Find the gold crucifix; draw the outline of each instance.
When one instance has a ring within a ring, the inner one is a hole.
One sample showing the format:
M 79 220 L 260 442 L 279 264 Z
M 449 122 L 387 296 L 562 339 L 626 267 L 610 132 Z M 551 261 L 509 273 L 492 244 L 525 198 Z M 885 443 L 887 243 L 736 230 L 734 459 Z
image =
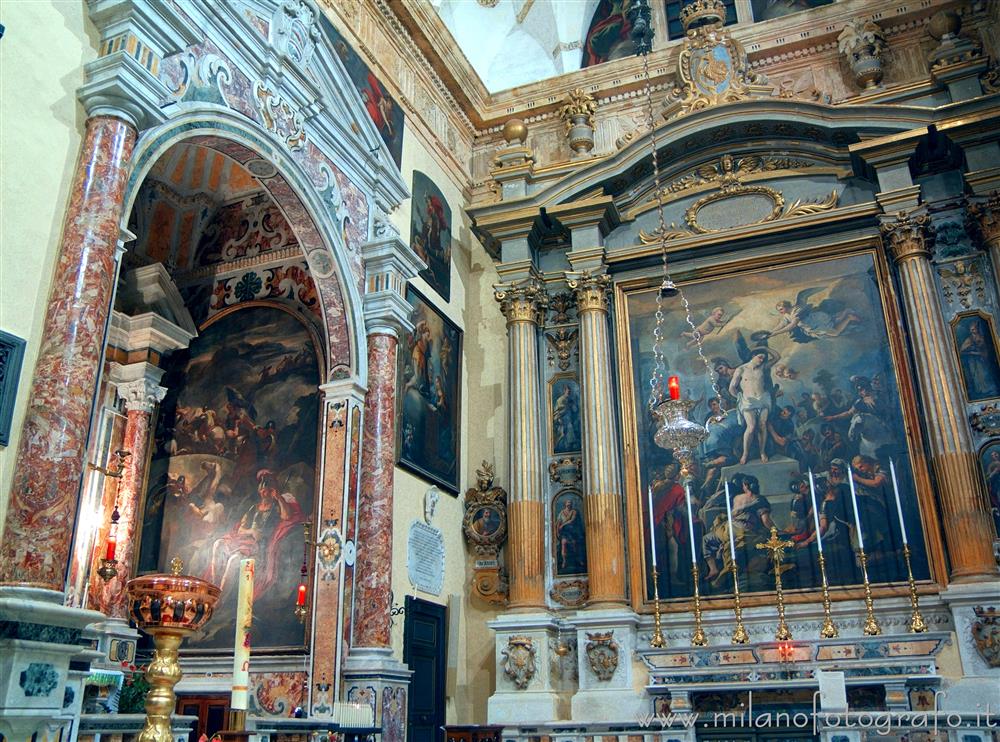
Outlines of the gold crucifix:
M 784 606 L 781 576 L 781 563 L 784 558 L 785 549 L 793 547 L 793 542 L 779 539 L 776 527 L 772 526 L 769 541 L 755 545 L 758 550 L 768 550 L 771 554 L 775 576 L 775 584 L 779 621 L 775 636 L 777 641 L 787 641 L 793 638 L 785 620 L 785 610 Z

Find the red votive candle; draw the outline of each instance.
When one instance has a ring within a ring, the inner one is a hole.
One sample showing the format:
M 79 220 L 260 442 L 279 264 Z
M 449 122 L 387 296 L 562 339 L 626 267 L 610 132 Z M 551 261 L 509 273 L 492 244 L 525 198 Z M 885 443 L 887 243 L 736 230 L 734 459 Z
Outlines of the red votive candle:
M 300 584 L 298 588 L 296 606 L 301 607 L 305 605 L 306 597 L 306 587 L 304 584 Z
M 106 549 L 106 553 L 105 560 L 114 560 L 116 551 L 116 538 L 114 535 L 110 535 L 107 540 Z
M 680 396 L 680 385 L 678 376 L 670 376 L 668 379 L 668 389 L 671 400 L 679 400 Z

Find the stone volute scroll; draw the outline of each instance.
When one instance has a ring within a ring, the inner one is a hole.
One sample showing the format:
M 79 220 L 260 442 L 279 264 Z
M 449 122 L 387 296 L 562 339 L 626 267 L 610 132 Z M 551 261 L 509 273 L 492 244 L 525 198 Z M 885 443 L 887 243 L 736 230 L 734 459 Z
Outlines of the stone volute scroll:
M 475 595 L 490 604 L 506 604 L 507 590 L 505 575 L 500 559 L 500 550 L 507 537 L 507 492 L 501 488 L 493 486 L 495 473 L 493 465 L 483 460 L 481 469 L 477 470 L 477 486 L 466 491 L 463 529 L 468 546 L 474 557 L 474 575 L 472 584 Z

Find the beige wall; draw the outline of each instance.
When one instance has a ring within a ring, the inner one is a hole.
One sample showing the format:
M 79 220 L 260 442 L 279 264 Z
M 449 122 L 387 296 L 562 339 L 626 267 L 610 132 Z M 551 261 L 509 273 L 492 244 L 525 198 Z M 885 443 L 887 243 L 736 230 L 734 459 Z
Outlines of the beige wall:
M 463 346 L 460 461 L 460 496 L 442 495 L 432 523 L 443 531 L 446 554 L 444 585 L 439 597 L 416 591 L 409 582 L 406 563 L 407 532 L 413 520 L 422 520 L 424 495 L 432 484 L 397 466 L 394 493 L 394 546 L 392 576 L 395 604 L 402 605 L 407 594 L 446 605 L 450 594 L 459 596 L 461 607 L 458 637 L 448 636 L 449 642 L 458 642 L 458 664 L 453 693 L 447 700 L 447 723 L 486 723 L 486 702 L 492 691 L 493 637 L 485 622 L 496 613 L 470 601 L 471 561 L 462 533 L 464 491 L 475 484 L 475 472 L 484 459 L 496 464 L 498 485 L 506 485 L 506 435 L 502 411 L 503 381 L 505 377 L 505 324 L 492 295 L 492 285 L 499 280 L 491 259 L 473 236 L 464 210 L 465 200 L 460 186 L 449 178 L 426 143 L 407 126 L 404 137 L 402 172 L 405 183 L 411 186 L 413 169 L 422 171 L 438 185 L 451 208 L 453 227 L 451 300 L 447 303 L 419 277 L 413 285 L 464 331 Z M 411 200 L 406 200 L 391 217 L 405 240 L 409 240 Z M 402 660 L 403 616 L 397 616 L 393 627 L 392 642 L 397 658 Z
M 16 450 L 38 348 L 71 176 L 79 150 L 85 115 L 74 94 L 83 81 L 83 65 L 97 55 L 94 27 L 85 18 L 85 4 L 79 0 L 44 2 L 8 0 L 0 3 L 0 20 L 6 28 L 0 47 L 0 161 L 3 169 L 0 178 L 0 329 L 28 340 L 13 419 L 10 446 L 0 449 L 0 531 L 5 518 Z

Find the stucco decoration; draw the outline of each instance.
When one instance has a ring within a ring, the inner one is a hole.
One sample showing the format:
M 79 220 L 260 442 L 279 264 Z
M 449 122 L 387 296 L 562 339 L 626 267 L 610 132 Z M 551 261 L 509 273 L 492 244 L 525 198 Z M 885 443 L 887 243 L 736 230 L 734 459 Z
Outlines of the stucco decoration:
M 504 658 L 503 667 L 504 673 L 518 689 L 525 690 L 537 672 L 536 661 L 536 650 L 530 637 L 526 636 L 510 636 L 508 640 L 508 647 L 501 652 Z

